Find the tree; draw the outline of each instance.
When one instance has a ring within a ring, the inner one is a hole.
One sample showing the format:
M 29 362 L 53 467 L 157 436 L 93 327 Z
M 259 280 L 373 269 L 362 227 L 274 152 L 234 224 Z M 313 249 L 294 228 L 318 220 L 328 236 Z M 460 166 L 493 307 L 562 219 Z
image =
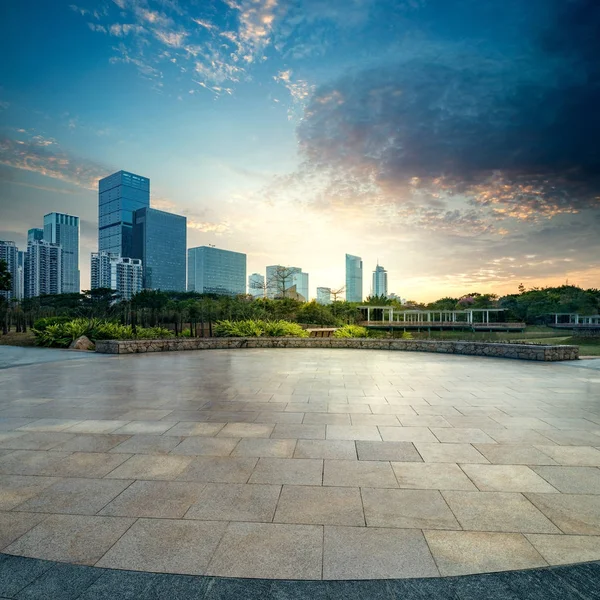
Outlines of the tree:
M 293 267 L 277 266 L 273 275 L 266 283 L 270 290 L 275 290 L 275 298 L 286 298 L 286 294 L 291 286 L 291 282 L 293 281 L 293 276 L 298 273 L 298 269 Z
M 8 269 L 8 263 L 4 260 L 0 260 L 0 291 L 12 291 L 12 276 Z
M 391 300 L 383 295 L 375 295 L 371 296 L 367 296 L 365 304 L 373 306 L 383 306 L 391 304 Z
M 346 287 L 345 285 L 335 289 L 331 288 L 330 289 L 330 295 L 332 296 L 332 300 L 333 302 L 337 302 L 338 300 L 338 296 L 345 292 Z

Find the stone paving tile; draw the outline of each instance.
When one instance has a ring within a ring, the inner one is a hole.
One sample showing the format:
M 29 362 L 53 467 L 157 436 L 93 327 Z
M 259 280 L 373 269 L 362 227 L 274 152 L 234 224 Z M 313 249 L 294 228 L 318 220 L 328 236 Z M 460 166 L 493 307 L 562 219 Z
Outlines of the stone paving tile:
M 527 494 L 527 498 L 542 512 L 566 534 L 600 535 L 600 496 L 596 495 L 550 494 Z
M 41 470 L 61 460 L 70 454 L 69 452 L 18 450 L 0 458 L 0 474 L 31 475 L 35 475 Z
M 416 450 L 412 443 L 402 442 L 384 442 L 356 441 L 356 447 L 359 460 L 370 460 L 410 462 L 424 462 Z
M 325 412 L 336 414 L 350 414 L 352 419 L 353 414 L 360 416 L 370 417 L 374 416 L 371 412 L 369 405 L 365 403 L 354 404 L 339 402 L 340 403 L 333 402 L 329 402 L 327 406 L 327 411 Z M 351 423 L 354 424 L 368 424 L 366 423 Z M 399 422 L 395 423 L 399 425 Z
M 515 444 L 521 445 L 526 444 L 551 444 L 551 440 L 540 432 L 529 429 L 517 429 L 483 428 L 484 431 L 494 440 L 499 444 L 506 444 L 510 445 Z
M 272 439 L 282 439 L 287 438 L 291 439 L 318 440 L 324 440 L 326 432 L 326 425 L 287 424 L 280 424 L 282 423 L 276 425 L 271 436 Z
M 150 421 L 164 419 L 173 412 L 173 410 L 149 409 L 135 409 L 120 415 L 120 419 L 127 421 Z
M 365 522 L 359 488 L 339 488 L 315 486 L 297 486 L 285 485 L 282 490 L 273 522 L 288 523 L 333 525 L 364 526 Z
M 417 450 L 425 462 L 444 463 L 488 463 L 488 460 L 470 444 L 458 444 L 440 443 L 434 444 L 415 442 Z
M 393 470 L 388 462 L 380 461 L 331 460 L 325 460 L 323 476 L 323 485 L 328 486 L 351 487 L 367 487 L 390 488 L 397 488 L 398 486 Z
M 397 416 L 404 415 L 416 415 L 415 409 L 410 406 L 402 405 L 388 405 L 372 404 L 374 405 L 369 405 L 373 414 L 378 414 L 382 415 L 387 414 L 392 414 Z
M 461 525 L 464 529 L 473 531 L 539 533 L 560 533 L 556 526 L 522 494 L 518 493 L 496 492 L 475 492 L 443 491 L 442 494 Z M 540 498 L 547 494 L 539 494 Z
M 59 432 L 69 428 L 79 423 L 81 421 L 76 419 L 65 419 L 43 418 L 22 426 L 18 428 L 18 431 L 33 432 Z
M 252 439 L 247 438 L 241 440 L 232 452 L 232 456 L 245 457 L 261 457 L 284 458 L 292 458 L 296 444 L 296 439 L 260 439 L 256 438 Z
M 126 518 L 74 515 L 61 515 L 57 514 L 49 516 L 5 549 L 4 551 L 11 554 L 79 564 L 94 565 L 128 529 L 136 519 Z
M 171 451 L 171 455 L 202 456 L 229 456 L 237 445 L 241 438 L 223 438 L 195 436 L 186 438 Z
M 600 560 L 600 536 L 560 535 L 530 534 L 525 535 L 530 542 L 549 564 L 553 565 L 570 564 L 581 562 L 597 561 Z
M 428 428 L 437 427 L 435 428 L 451 427 L 450 423 L 442 416 L 421 416 L 401 415 L 399 418 L 402 426 L 407 427 L 430 427 Z
M 365 487 L 361 490 L 367 527 L 382 527 L 444 529 L 462 529 L 439 491 L 429 490 L 395 489 L 377 489 Z
M 554 487 L 528 467 L 523 465 L 496 465 L 474 464 L 463 464 L 462 469 L 466 474 L 480 490 L 486 492 L 495 491 L 518 492 L 529 492 L 552 493 L 558 491 Z
M 24 534 L 48 516 L 46 515 L 38 515 L 29 513 L 11 512 L 0 512 L 0 550 L 5 548 Z
M 0 432 L 9 431 L 16 429 L 19 427 L 26 425 L 36 420 L 31 418 L 0 418 Z
M 20 591 L 24 589 L 47 571 L 52 568 L 53 564 L 49 562 L 32 560 L 16 556 L 0 555 L 0 598 L 14 598 Z
M 217 435 L 217 437 L 246 438 L 269 438 L 274 428 L 274 424 L 239 423 L 228 423 Z
M 557 463 L 546 454 L 531 445 L 516 445 L 494 444 L 474 444 L 475 448 L 489 460 L 493 464 L 520 465 L 556 465 Z
M 391 465 L 394 471 L 398 484 L 399 488 L 412 489 L 455 490 L 459 491 L 477 491 L 476 487 L 460 468 L 458 465 L 446 463 L 416 463 L 392 462 Z
M 57 446 L 53 449 L 61 451 L 86 452 L 98 452 L 102 453 L 107 452 L 116 446 L 130 438 L 130 436 L 126 435 L 94 434 L 77 434 L 68 441 Z
M 547 563 L 523 535 L 514 533 L 465 532 L 453 531 L 424 531 L 427 542 L 442 576 L 466 575 L 472 573 L 501 571 L 519 569 L 527 569 L 546 566 Z
M 328 425 L 327 425 L 326 435 L 326 439 L 337 440 L 360 440 L 381 441 L 381 437 L 376 426 L 369 425 L 365 426 Z
M 495 416 L 491 418 L 503 427 L 515 429 L 529 429 L 536 430 L 555 429 L 553 426 L 538 418 L 534 417 L 525 417 Z
M 36 495 L 18 506 L 15 510 L 27 512 L 92 515 L 96 513 L 117 496 L 130 485 L 131 481 L 122 481 L 98 479 L 68 478 L 59 480 L 42 490 Z
M 260 458 L 249 480 L 249 483 L 305 485 L 321 485 L 323 476 L 323 461 L 318 459 L 298 459 L 276 458 Z
M 75 435 L 50 432 L 38 432 L 34 433 L 18 432 L 14 432 L 16 435 L 4 439 L 0 444 L 0 448 L 16 450 L 48 450 L 53 449 L 62 444 L 72 439 Z
M 349 460 L 357 460 L 356 446 L 354 441 L 346 441 L 342 440 L 338 441 L 330 440 L 312 440 L 298 439 L 293 457 L 298 458 L 342 459 Z
M 96 453 L 76 452 L 38 471 L 38 475 L 44 475 L 62 477 L 100 478 L 105 476 L 129 458 L 131 454 L 123 454 L 117 455 L 102 453 Z
M 432 432 L 440 442 L 447 443 L 468 443 L 472 444 L 479 443 L 484 443 L 495 444 L 494 440 L 481 430 L 474 428 L 465 428 L 446 427 L 442 428 L 431 428 Z
M 534 467 L 533 470 L 547 481 L 559 491 L 563 493 L 580 494 L 593 494 L 600 495 L 600 469 L 593 467 L 573 467 L 552 466 L 548 467 Z
M 413 442 L 438 443 L 438 439 L 433 434 L 427 427 L 391 427 L 381 426 L 379 429 L 381 436 L 384 441 L 397 442 Z
M 458 416 L 445 416 L 446 420 L 455 428 L 475 428 L 481 430 L 484 428 L 500 428 L 499 424 L 490 417 L 485 415 L 471 416 L 466 416 L 460 415 Z M 504 416 L 499 410 L 497 414 Z M 462 412 L 465 409 L 461 408 Z
M 400 426 L 400 423 L 398 419 L 395 415 L 378 415 L 352 414 L 350 415 L 352 426 Z
M 186 512 L 198 499 L 205 485 L 201 483 L 164 481 L 136 481 L 102 509 L 98 514 L 108 516 L 164 518 L 182 518 Z
M 576 430 L 565 430 L 560 429 L 556 430 L 544 430 L 543 435 L 553 442 L 559 445 L 588 446 L 600 446 L 600 436 L 592 431 Z
M 67 433 L 78 433 L 101 434 L 108 434 L 125 425 L 130 421 L 127 418 L 122 420 L 85 420 L 67 429 Z
M 189 421 L 181 421 L 169 430 L 167 435 L 170 437 L 179 436 L 202 436 L 209 437 L 216 436 L 221 429 L 225 426 L 225 423 L 213 423 Z
M 595 430 L 598 428 L 598 424 L 590 420 L 579 418 L 551 417 L 542 417 L 543 421 L 553 427 L 555 427 L 560 430 Z
M 125 441 L 118 445 L 112 448 L 110 452 L 116 454 L 124 453 L 133 454 L 167 454 L 177 446 L 184 438 L 176 436 L 166 435 L 156 436 L 158 435 L 133 435 Z
M 176 425 L 176 421 L 171 421 L 167 422 L 163 421 L 131 421 L 131 422 L 113 431 L 113 433 L 126 435 L 145 434 L 152 434 L 159 435 L 164 433 Z
M 313 525 L 300 525 L 253 523 L 230 523 L 206 571 L 207 575 L 216 575 L 224 577 L 239 577 L 279 579 L 321 579 L 323 548 L 323 536 L 322 527 Z
M 227 527 L 227 523 L 205 521 L 148 519 L 142 518 L 137 521 L 97 563 L 98 567 L 138 570 L 166 573 L 203 574 Z
M 38 494 L 44 489 L 60 480 L 55 477 L 27 476 L 11 475 L 0 475 L 0 511 L 10 510 L 15 507 Z
M 173 424 L 181 422 L 207 422 L 212 415 L 211 411 L 187 410 L 175 410 L 169 414 L 168 419 Z M 151 433 L 153 432 L 137 431 L 134 433 Z M 222 426 L 227 422 L 226 420 L 221 422 Z
M 104 477 L 114 479 L 169 480 L 173 480 L 177 478 L 193 460 L 193 457 L 187 456 L 175 456 L 171 455 L 167 456 L 151 455 L 134 455 L 114 470 Z
M 323 562 L 323 579 L 367 579 L 421 577 L 437 577 L 439 573 L 424 537 L 421 531 L 415 530 L 325 526 L 324 531 Z M 361 551 L 357 552 L 358 547 Z
M 177 478 L 177 480 L 186 481 L 192 481 L 216 483 L 246 483 L 250 477 L 259 458 L 208 457 L 199 457 L 193 459 L 191 463 L 185 468 Z
M 266 411 L 261 411 L 254 422 L 259 423 L 293 424 L 301 424 L 304 418 L 304 413 L 302 412 L 295 413 L 291 412 L 282 412 Z
M 215 521 L 272 522 L 281 490 L 281 485 L 233 484 L 206 484 L 196 500 L 185 515 L 185 519 L 193 519 Z
M 559 464 L 565 466 L 600 466 L 600 450 L 592 447 L 580 446 L 557 446 L 535 445 L 539 450 L 547 454 Z
M 307 410 L 302 424 L 311 425 L 332 425 L 349 426 L 351 425 L 350 416 L 349 414 L 334 414 L 318 412 L 309 412 Z

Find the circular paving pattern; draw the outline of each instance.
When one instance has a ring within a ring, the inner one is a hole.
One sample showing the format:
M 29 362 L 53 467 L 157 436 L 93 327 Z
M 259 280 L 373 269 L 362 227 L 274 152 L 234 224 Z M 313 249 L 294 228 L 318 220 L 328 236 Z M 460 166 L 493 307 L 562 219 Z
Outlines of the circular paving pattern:
M 540 567 L 600 559 L 600 373 L 595 368 L 468 357 L 355 350 L 238 350 L 111 356 L 36 349 L 0 349 L 0 546 L 6 554 L 125 570 L 267 579 L 339 580 L 433 577 Z

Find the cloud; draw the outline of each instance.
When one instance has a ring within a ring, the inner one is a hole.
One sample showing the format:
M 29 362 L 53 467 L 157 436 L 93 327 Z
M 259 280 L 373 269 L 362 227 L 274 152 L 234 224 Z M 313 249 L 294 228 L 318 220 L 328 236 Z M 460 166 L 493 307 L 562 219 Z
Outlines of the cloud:
M 196 230 L 200 232 L 209 233 L 221 234 L 226 233 L 230 230 L 230 226 L 228 222 L 221 222 L 217 223 L 202 221 L 198 221 L 192 218 L 187 218 L 187 228 Z

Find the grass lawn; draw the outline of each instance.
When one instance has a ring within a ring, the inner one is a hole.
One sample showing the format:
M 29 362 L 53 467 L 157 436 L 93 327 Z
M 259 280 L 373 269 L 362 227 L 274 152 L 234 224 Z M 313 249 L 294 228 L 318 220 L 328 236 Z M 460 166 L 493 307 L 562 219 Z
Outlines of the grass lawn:
M 0 345 L 19 346 L 23 346 L 27 347 L 35 345 L 35 337 L 32 331 L 28 331 L 25 333 L 17 333 L 12 331 L 5 335 L 0 335 Z

